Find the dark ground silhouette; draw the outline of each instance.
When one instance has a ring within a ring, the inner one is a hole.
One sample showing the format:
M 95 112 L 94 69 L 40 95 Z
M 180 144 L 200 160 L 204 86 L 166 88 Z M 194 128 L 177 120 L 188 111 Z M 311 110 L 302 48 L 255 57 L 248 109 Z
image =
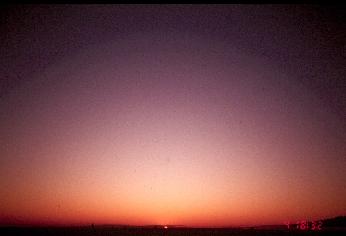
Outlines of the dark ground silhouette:
M 47 236 L 74 235 L 88 236 L 97 235 L 121 235 L 128 236 L 141 235 L 145 236 L 149 235 L 158 236 L 205 236 L 209 235 L 222 236 L 230 236 L 234 235 L 245 236 L 253 236 L 272 235 L 276 236 L 297 235 L 346 235 L 346 216 L 340 216 L 334 218 L 322 220 L 323 224 L 322 230 L 300 230 L 295 227 L 291 227 L 291 229 L 287 229 L 284 225 L 251 227 L 243 228 L 191 228 L 180 226 L 169 226 L 167 230 L 162 226 L 157 225 L 145 226 L 106 225 L 95 225 L 75 227 L 30 227 L 6 226 L 0 227 L 0 235 L 49 235 Z
M 49 235 L 53 236 L 62 235 L 81 235 L 85 236 L 98 235 L 118 235 L 131 236 L 140 235 L 147 236 L 145 235 L 162 236 L 205 236 L 209 235 L 222 236 L 230 235 L 249 236 L 272 235 L 276 236 L 301 235 L 345 235 L 346 231 L 338 230 L 305 231 L 297 230 L 269 230 L 247 229 L 218 229 L 196 228 L 185 228 L 163 229 L 137 228 L 107 228 L 77 227 L 55 228 L 52 227 L 48 228 L 18 228 L 14 227 L 12 228 L 1 228 L 1 235 Z

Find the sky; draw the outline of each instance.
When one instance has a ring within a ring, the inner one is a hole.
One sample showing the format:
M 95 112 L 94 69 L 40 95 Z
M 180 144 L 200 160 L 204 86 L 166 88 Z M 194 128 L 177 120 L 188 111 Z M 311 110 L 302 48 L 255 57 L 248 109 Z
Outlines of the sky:
M 13 5 L 0 7 L 0 225 L 14 224 L 55 225 L 114 224 L 141 225 L 179 225 L 205 227 L 240 226 L 266 224 L 282 224 L 286 221 L 313 220 L 346 214 L 346 187 L 345 183 L 346 155 L 346 83 L 345 8 L 337 6 L 291 5 L 226 5 L 130 5 L 73 5 L 17 6 Z

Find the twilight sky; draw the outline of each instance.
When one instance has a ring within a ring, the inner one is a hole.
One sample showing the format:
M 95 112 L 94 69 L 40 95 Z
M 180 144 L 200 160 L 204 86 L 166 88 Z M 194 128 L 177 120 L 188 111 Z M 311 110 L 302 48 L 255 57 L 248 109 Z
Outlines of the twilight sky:
M 280 224 L 285 221 L 310 220 L 346 214 L 346 96 L 346 46 L 345 9 L 341 7 L 291 6 L 173 6 L 111 6 L 93 5 L 86 6 L 2 6 L 0 13 L 0 224 L 176 224 L 190 226 L 218 226 L 268 224 Z

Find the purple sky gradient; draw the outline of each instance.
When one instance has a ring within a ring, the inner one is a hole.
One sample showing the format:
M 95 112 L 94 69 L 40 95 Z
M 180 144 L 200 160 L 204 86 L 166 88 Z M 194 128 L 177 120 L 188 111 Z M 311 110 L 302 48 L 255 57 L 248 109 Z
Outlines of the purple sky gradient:
M 0 219 L 3 224 L 10 222 L 77 223 L 174 224 L 210 226 L 281 223 L 286 220 L 317 219 L 346 213 L 346 190 L 344 181 L 346 165 L 345 37 L 344 12 L 335 7 L 293 6 L 138 6 L 45 6 L 5 7 L 1 9 L 0 72 L 2 78 L 0 84 Z

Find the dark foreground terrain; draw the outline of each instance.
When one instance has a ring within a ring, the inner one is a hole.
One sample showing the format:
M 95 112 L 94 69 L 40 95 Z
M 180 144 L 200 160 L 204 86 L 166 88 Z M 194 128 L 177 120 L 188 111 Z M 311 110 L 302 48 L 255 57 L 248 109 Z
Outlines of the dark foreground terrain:
M 100 235 L 119 235 L 130 236 L 141 235 L 174 236 L 200 236 L 215 235 L 220 236 L 233 235 L 246 236 L 273 235 L 275 236 L 294 235 L 346 235 L 346 230 L 332 230 L 310 231 L 277 229 L 278 230 L 268 229 L 217 229 L 195 228 L 173 228 L 169 229 L 159 228 L 126 228 L 104 227 L 64 227 L 59 228 L 47 227 L 36 228 L 32 227 L 2 227 L 0 230 L 0 235 L 46 235 L 50 236 L 65 235 L 81 235 L 85 236 Z

